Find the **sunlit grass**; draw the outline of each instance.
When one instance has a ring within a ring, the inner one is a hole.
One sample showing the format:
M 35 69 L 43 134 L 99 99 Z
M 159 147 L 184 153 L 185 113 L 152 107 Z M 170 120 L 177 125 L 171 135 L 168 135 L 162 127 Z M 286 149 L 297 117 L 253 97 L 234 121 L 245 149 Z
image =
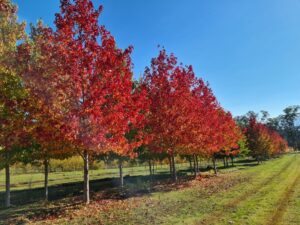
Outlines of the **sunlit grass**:
M 80 203 L 82 199 L 75 199 L 67 196 L 60 200 L 56 200 L 46 204 L 42 202 L 27 204 L 7 210 L 0 211 L 0 218 L 16 217 L 14 221 L 20 221 L 41 224 L 140 224 L 247 224 L 251 225 L 268 224 L 300 224 L 299 210 L 300 206 L 300 174 L 300 157 L 296 154 L 290 154 L 277 159 L 273 159 L 257 166 L 255 162 L 238 162 L 235 167 L 220 170 L 220 176 L 214 177 L 211 170 L 204 173 L 205 177 L 197 180 L 182 181 L 175 185 L 164 181 L 168 176 L 167 172 L 161 180 L 161 185 L 152 186 L 148 176 L 142 176 L 149 173 L 146 168 L 136 168 L 135 173 L 141 175 L 127 180 L 127 190 L 134 189 L 143 193 L 137 196 L 133 195 L 126 199 L 108 199 L 94 196 L 91 205 L 87 206 Z M 107 185 L 99 180 L 94 184 L 94 188 L 101 183 Z M 167 166 L 160 171 L 165 173 L 168 169 Z M 42 213 L 49 216 L 40 218 Z M 183 169 L 180 175 L 186 176 Z M 54 220 L 49 220 L 52 214 Z M 71 201 L 76 201 L 75 206 Z M 75 186 L 80 190 L 81 186 Z M 116 172 L 117 177 L 117 170 L 111 170 Z

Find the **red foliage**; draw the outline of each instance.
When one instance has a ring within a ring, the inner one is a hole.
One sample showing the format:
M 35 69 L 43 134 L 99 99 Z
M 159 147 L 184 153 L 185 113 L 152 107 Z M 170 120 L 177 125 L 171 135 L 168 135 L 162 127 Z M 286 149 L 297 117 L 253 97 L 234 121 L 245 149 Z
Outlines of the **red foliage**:
M 257 158 L 259 160 L 263 158 L 268 157 L 282 153 L 286 151 L 288 146 L 286 141 L 275 131 L 269 129 L 268 127 L 261 123 L 257 122 L 255 117 L 250 117 L 248 126 L 245 128 L 244 132 L 247 139 L 247 143 L 253 157 Z
M 78 149 L 101 153 L 114 150 L 117 154 L 133 156 L 133 148 L 142 142 L 141 135 L 133 141 L 129 142 L 124 135 L 132 129 L 143 127 L 144 114 L 147 104 L 145 92 L 141 89 L 133 89 L 130 52 L 132 51 L 132 47 L 122 50 L 118 48 L 113 37 L 104 27 L 97 24 L 102 8 L 94 9 L 93 3 L 89 0 L 77 0 L 73 4 L 67 0 L 61 0 L 61 13 L 56 15 L 55 23 L 57 28 L 55 32 L 47 28 L 36 29 L 42 39 L 36 40 L 39 44 L 39 51 L 44 61 L 42 65 L 29 68 L 27 75 L 27 80 L 35 95 L 40 97 L 55 116 L 62 119 L 63 124 L 60 128 L 62 132 L 71 143 Z
M 151 68 L 147 68 L 145 72 L 143 83 L 148 88 L 148 95 L 151 102 L 150 107 L 150 115 L 148 119 L 148 124 L 153 138 L 150 146 L 153 151 L 166 151 L 170 154 L 176 153 L 185 154 L 208 155 L 210 156 L 222 149 L 229 150 L 237 147 L 237 143 L 241 136 L 241 132 L 232 117 L 230 113 L 226 113 L 219 105 L 216 99 L 208 85 L 204 83 L 202 79 L 198 79 L 195 75 L 191 66 L 186 67 L 178 66 L 176 57 L 172 54 L 169 57 L 163 49 L 157 58 L 152 59 Z

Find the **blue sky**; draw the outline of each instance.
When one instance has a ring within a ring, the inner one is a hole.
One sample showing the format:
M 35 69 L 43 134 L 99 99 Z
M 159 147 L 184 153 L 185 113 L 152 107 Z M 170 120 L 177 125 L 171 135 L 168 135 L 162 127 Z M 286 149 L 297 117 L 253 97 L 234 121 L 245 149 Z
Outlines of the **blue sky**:
M 284 107 L 291 105 L 300 104 L 300 93 L 299 89 L 300 77 L 300 0 L 292 0 L 173 0 L 93 0 L 97 7 L 100 3 L 105 7 L 100 20 L 100 24 L 104 24 L 116 39 L 119 46 L 123 49 L 129 45 L 134 45 L 133 57 L 135 77 L 139 77 L 143 73 L 145 66 L 149 65 L 150 59 L 158 54 L 158 45 L 164 46 L 168 52 L 173 52 L 183 64 L 192 64 L 197 75 L 209 83 L 222 106 L 236 115 L 240 115 L 250 111 L 268 110 L 272 116 L 279 115 Z M 19 18 L 28 22 L 35 22 L 41 17 L 47 25 L 53 26 L 54 14 L 59 11 L 59 0 L 13 0 L 19 7 Z

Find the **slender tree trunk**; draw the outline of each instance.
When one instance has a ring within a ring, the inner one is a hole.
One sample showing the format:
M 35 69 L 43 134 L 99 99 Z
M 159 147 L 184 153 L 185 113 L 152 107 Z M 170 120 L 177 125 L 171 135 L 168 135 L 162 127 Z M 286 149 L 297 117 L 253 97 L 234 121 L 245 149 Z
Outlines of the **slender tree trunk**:
M 234 157 L 231 157 L 231 162 L 233 168 L 234 165 Z
M 213 156 L 212 160 L 213 162 L 213 166 L 214 172 L 217 176 L 218 172 L 217 169 L 215 156 Z
M 197 154 L 196 157 L 196 166 L 197 168 L 196 167 L 197 170 L 198 175 L 200 171 L 199 166 L 199 160 Z
M 190 166 L 191 173 L 193 173 L 193 167 L 192 162 L 192 158 L 189 156 L 188 158 Z
M 6 180 L 6 190 L 5 201 L 5 205 L 6 207 L 10 207 L 11 206 L 10 199 L 10 171 L 9 158 L 9 154 L 7 151 L 6 156 L 6 164 L 5 168 Z
M 44 162 L 44 188 L 45 194 L 44 192 L 45 196 L 43 197 L 45 197 L 45 201 L 48 201 L 48 179 L 49 167 L 49 163 L 48 159 L 45 159 Z
M 195 179 L 197 177 L 198 173 L 197 168 L 196 157 L 197 156 L 193 155 L 194 167 L 194 173 Z
M 152 165 L 152 175 L 154 175 L 155 171 L 155 162 L 153 162 Z
M 123 169 L 123 161 L 121 160 L 119 160 L 119 176 L 120 182 L 120 186 L 123 190 L 124 184 Z
M 228 164 L 228 157 L 227 156 L 225 157 L 226 167 L 230 166 Z
M 224 155 L 223 159 L 224 169 L 226 166 L 225 157 Z
M 174 182 L 177 182 L 177 174 L 176 169 L 175 158 L 173 154 L 172 155 L 171 159 L 172 161 L 172 166 L 173 170 L 172 168 L 173 172 L 173 178 Z
M 87 204 L 91 203 L 90 202 L 90 197 L 89 180 L 89 156 L 87 150 L 85 150 L 84 153 L 84 202 Z
M 149 169 L 150 175 L 151 177 L 152 175 L 152 171 L 151 160 L 148 160 Z
M 173 168 L 171 156 L 169 156 L 168 159 L 169 161 L 170 171 L 171 177 L 173 174 Z

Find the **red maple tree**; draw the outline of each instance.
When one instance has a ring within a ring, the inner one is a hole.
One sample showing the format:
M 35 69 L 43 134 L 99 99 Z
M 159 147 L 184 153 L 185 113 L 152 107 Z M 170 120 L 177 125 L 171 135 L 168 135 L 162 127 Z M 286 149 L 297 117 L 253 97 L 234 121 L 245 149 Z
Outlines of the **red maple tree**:
M 145 92 L 142 88 L 133 90 L 131 53 L 132 47 L 122 50 L 118 48 L 113 37 L 104 26 L 99 26 L 98 22 L 102 7 L 95 9 L 91 0 L 61 0 L 61 13 L 57 14 L 55 19 L 56 31 L 46 28 L 41 31 L 44 40 L 42 44 L 40 53 L 45 56 L 46 62 L 39 68 L 33 69 L 27 74 L 30 78 L 31 86 L 36 86 L 34 89 L 36 93 L 45 92 L 40 96 L 56 118 L 60 118 L 61 125 L 60 130 L 64 137 L 82 156 L 84 160 L 84 201 L 89 204 L 89 155 L 114 151 L 118 155 L 134 156 L 133 149 L 143 141 L 138 132 L 134 141 L 126 139 L 126 134 L 133 128 L 137 129 L 142 128 L 147 104 Z
M 268 158 L 271 156 L 277 155 L 286 152 L 288 147 L 287 142 L 275 131 L 269 129 L 266 125 L 261 123 L 257 121 L 255 116 L 250 116 L 248 123 L 244 130 L 245 135 L 247 139 L 247 143 L 250 150 L 250 153 L 257 161 L 259 163 L 263 160 Z
M 171 166 L 171 171 L 174 180 L 177 180 L 174 156 L 178 154 L 193 155 L 200 155 L 209 149 L 213 150 L 218 147 L 214 146 L 214 141 L 210 136 L 215 132 L 222 132 L 214 129 L 217 118 L 218 119 L 216 111 L 218 104 L 210 88 L 200 79 L 196 77 L 191 66 L 184 67 L 177 64 L 177 58 L 172 54 L 168 56 L 165 50 L 161 50 L 157 58 L 152 59 L 151 67 L 146 69 L 143 81 L 148 90 L 148 94 L 150 101 L 150 115 L 148 118 L 148 125 L 150 129 L 152 140 L 149 146 L 154 152 L 164 152 L 168 153 Z

